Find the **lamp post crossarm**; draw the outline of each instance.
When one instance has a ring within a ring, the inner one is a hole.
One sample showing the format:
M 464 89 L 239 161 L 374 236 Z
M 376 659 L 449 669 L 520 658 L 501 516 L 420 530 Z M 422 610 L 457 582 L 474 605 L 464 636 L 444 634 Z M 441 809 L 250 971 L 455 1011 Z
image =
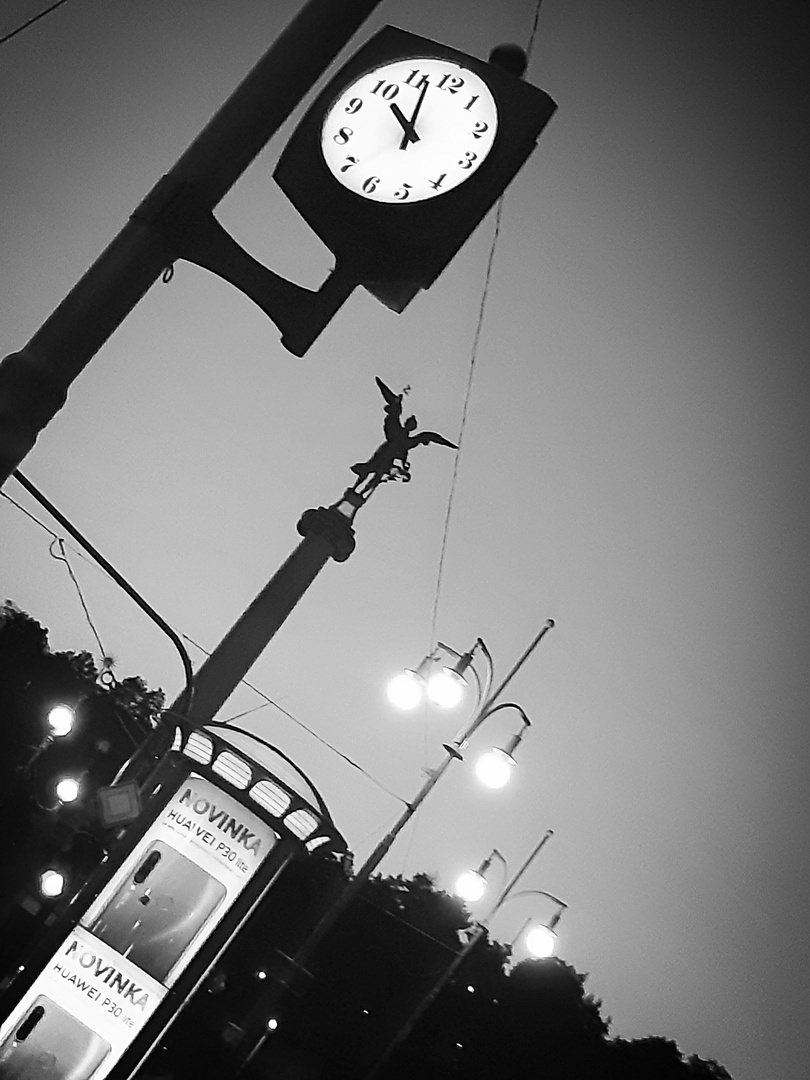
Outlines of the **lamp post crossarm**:
M 535 858 L 553 835 L 553 831 L 549 828 L 515 874 L 504 887 L 485 922 L 488 923 L 508 898 L 514 888 Z M 542 893 L 555 901 L 559 903 L 556 898 L 547 893 Z M 532 890 L 539 892 L 543 890 Z
M 468 725 L 454 741 L 454 745 L 459 748 L 463 747 L 486 719 L 500 708 L 506 707 L 509 703 L 497 704 L 500 697 L 508 685 L 548 632 L 555 624 L 555 620 L 549 617 L 526 649 L 494 691 L 490 693 Z M 526 715 L 521 708 L 522 716 L 527 721 Z
M 545 890 L 539 889 L 524 889 L 514 894 L 511 898 L 516 899 L 521 896 L 534 895 L 540 895 L 547 898 L 556 904 L 562 909 L 567 909 L 568 905 L 558 897 Z

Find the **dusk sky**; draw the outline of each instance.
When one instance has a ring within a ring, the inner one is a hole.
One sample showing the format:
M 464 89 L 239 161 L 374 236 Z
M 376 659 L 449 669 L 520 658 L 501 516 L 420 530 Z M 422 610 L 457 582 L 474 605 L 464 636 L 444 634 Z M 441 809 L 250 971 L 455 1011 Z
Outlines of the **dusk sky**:
M 382 401 L 373 378 L 409 392 L 405 409 L 461 446 L 418 448 L 411 456 L 413 482 L 383 485 L 356 518 L 357 549 L 345 564 L 329 563 L 248 677 L 294 719 L 241 686 L 223 710 L 283 749 L 314 781 L 360 863 L 417 790 L 468 712 L 397 714 L 384 697 L 387 676 L 420 660 L 440 640 L 463 652 L 481 635 L 502 677 L 549 616 L 557 623 L 509 689 L 533 720 L 511 786 L 497 793 L 480 790 L 470 767 L 477 752 L 512 735 L 515 714 L 500 712 L 480 729 L 466 761 L 451 768 L 381 866 L 385 874 L 432 872 L 443 889 L 497 846 L 514 871 L 548 827 L 556 832 L 524 880 L 567 901 L 558 953 L 582 972 L 617 1035 L 672 1037 L 685 1053 L 719 1059 L 737 1080 L 807 1080 L 810 989 L 807 907 L 810 812 L 808 474 L 808 81 L 800 34 L 780 5 L 703 0 L 545 0 L 526 78 L 553 96 L 559 108 L 504 200 L 463 433 L 462 416 L 495 221 L 492 211 L 440 278 L 398 316 L 358 289 L 303 359 L 285 352 L 273 323 L 231 286 L 186 262 L 153 288 L 89 365 L 21 468 L 179 632 L 210 651 L 299 540 L 294 526 L 305 509 L 335 502 L 381 439 Z M 71 0 L 0 47 L 0 356 L 22 347 L 301 6 L 300 0 Z M 331 269 L 331 257 L 272 181 L 273 168 L 311 94 L 217 209 L 219 219 L 255 257 L 294 282 L 316 288 Z M 100 652 L 66 568 L 49 555 L 50 536 L 6 499 L 0 500 L 1 592 L 49 628 L 52 648 Z M 501 41 L 528 42 L 536 0 L 384 0 L 340 59 L 388 23 L 483 58 Z M 67 556 L 119 678 L 138 673 L 172 699 L 183 685 L 177 652 L 140 610 L 70 542 Z M 505 904 L 492 925 L 495 938 L 509 942 L 529 915 L 554 913 L 530 897 Z M 2 0 L 0 37 L 47 5 L 45 0 Z M 62 536 L 62 531 L 12 478 L 2 490 Z

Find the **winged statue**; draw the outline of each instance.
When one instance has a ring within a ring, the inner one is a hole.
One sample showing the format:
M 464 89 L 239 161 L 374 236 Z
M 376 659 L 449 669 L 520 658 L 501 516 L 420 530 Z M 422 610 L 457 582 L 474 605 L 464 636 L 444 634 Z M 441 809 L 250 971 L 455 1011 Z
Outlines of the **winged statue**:
M 402 422 L 403 400 L 409 388 L 398 394 L 394 393 L 378 376 L 376 382 L 385 401 L 385 414 L 383 426 L 384 441 L 367 461 L 352 465 L 351 470 L 358 476 L 352 489 L 365 496 L 381 483 L 391 480 L 407 482 L 411 479 L 408 455 L 411 450 L 418 446 L 434 443 L 457 449 L 457 445 L 435 432 L 429 431 L 413 434 L 418 424 L 416 416 L 410 416 Z

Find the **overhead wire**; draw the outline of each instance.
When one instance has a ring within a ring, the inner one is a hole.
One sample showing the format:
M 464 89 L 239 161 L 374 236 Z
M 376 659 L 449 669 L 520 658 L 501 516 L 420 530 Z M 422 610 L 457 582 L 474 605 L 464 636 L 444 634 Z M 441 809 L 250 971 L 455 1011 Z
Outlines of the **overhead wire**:
M 430 631 L 429 648 L 433 648 L 437 638 L 438 616 L 451 517 L 453 509 L 473 382 L 491 281 L 495 255 L 500 237 L 504 198 L 502 194 L 496 203 L 495 223 L 486 266 L 483 288 L 472 342 L 467 382 L 463 399 L 462 412 L 457 439 L 458 449 L 455 456 L 438 562 Z M 537 0 L 532 26 L 525 51 L 527 68 L 535 43 L 542 0 Z M 415 823 L 405 856 L 405 862 L 409 856 L 416 829 Z M 423 733 L 425 745 L 427 732 L 425 727 Z
M 98 646 L 101 658 L 106 660 L 107 654 L 91 615 L 80 585 L 68 558 L 64 539 L 28 510 L 4 491 L 0 491 L 0 495 L 34 522 L 52 538 L 49 547 L 49 553 L 55 561 L 64 563 L 68 573 L 76 589 L 87 622 Z M 56 545 L 59 549 L 59 555 L 53 550 Z M 80 557 L 82 552 L 76 552 Z
M 455 456 L 438 563 L 434 601 L 431 620 L 430 643 L 431 649 L 436 640 L 439 605 L 450 523 L 455 495 L 472 388 L 490 285 L 495 254 L 500 236 L 504 194 L 497 201 L 494 229 L 487 262 L 481 299 L 472 343 L 467 383 L 464 396 L 461 419 L 457 438 L 458 450 Z M 528 68 L 537 35 L 542 0 L 537 0 L 532 26 L 525 51 Z
M 64 539 L 56 536 L 50 545 L 50 554 L 56 560 L 64 563 L 71 580 L 75 587 L 87 622 L 98 646 L 102 660 L 108 656 L 91 615 L 79 582 L 67 557 Z M 55 545 L 59 548 L 58 556 L 54 550 Z
M 406 805 L 407 801 L 390 789 L 355 761 L 324 738 L 288 710 L 282 706 L 254 684 L 244 678 L 239 682 L 264 699 L 265 703 L 272 706 L 320 743 L 347 763 L 389 796 Z M 183 638 L 207 656 L 212 654 L 188 635 L 182 634 Z M 248 714 L 242 713 L 230 718 L 229 722 Z M 247 710 L 252 712 L 257 710 Z
M 185 686 L 183 693 L 183 705 L 186 712 L 190 706 L 193 694 L 193 670 L 188 653 L 178 635 L 159 614 L 65 516 L 19 469 L 15 469 L 12 475 L 48 512 L 92 557 L 101 568 L 106 572 L 170 639 L 179 653 L 184 670 Z
M 10 32 L 0 38 L 0 46 L 8 41 L 68 1 L 66 0 L 56 0 L 50 6 L 33 16 Z
M 230 717 L 227 722 L 232 722 L 270 705 L 276 709 L 356 770 L 386 794 L 406 806 L 408 802 L 380 781 L 360 765 L 316 732 L 292 713 L 283 707 L 258 687 L 245 678 L 240 682 L 263 699 L 264 704 Z M 64 550 L 64 540 L 24 506 L 4 491 L 0 490 L 0 495 L 46 532 L 52 539 L 51 549 L 54 542 L 60 543 L 60 550 Z M 210 652 L 187 634 L 181 633 L 178 636 L 184 639 L 206 656 L 211 656 Z M 83 558 L 96 570 L 106 569 L 88 559 L 80 551 L 76 551 L 77 555 Z M 79 591 L 86 616 L 90 617 L 80 590 Z M 52 556 L 59 561 L 63 561 L 51 551 Z M 78 583 L 72 573 L 71 575 L 78 589 Z M 66 557 L 65 564 L 70 568 Z M 101 642 L 97 635 L 96 640 Z

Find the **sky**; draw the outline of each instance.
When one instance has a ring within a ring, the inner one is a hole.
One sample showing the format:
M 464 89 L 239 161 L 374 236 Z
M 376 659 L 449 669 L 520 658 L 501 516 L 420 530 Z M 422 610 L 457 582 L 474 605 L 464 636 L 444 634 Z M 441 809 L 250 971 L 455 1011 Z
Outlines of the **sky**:
M 432 872 L 443 889 L 497 846 L 514 872 L 548 827 L 556 832 L 522 882 L 566 901 L 558 952 L 587 977 L 616 1036 L 670 1036 L 686 1052 L 720 1060 L 737 1080 L 804 1080 L 808 1053 L 808 794 L 808 372 L 807 81 L 798 28 L 774 5 L 680 0 L 545 0 L 526 78 L 552 95 L 559 108 L 504 200 L 462 431 L 462 420 L 495 223 L 491 212 L 433 287 L 398 316 L 358 289 L 303 359 L 287 354 L 272 323 L 241 294 L 203 270 L 178 262 L 171 283 L 157 283 L 75 382 L 66 403 L 21 468 L 179 632 L 210 651 L 297 543 L 300 513 L 336 501 L 381 437 L 382 403 L 374 377 L 401 391 L 422 425 L 461 443 L 460 451 L 426 447 L 412 453 L 412 483 L 383 485 L 356 518 L 357 549 L 345 564 L 329 562 L 248 677 L 286 713 L 241 686 L 222 710 L 286 751 L 318 787 L 359 862 L 385 832 L 471 711 L 396 714 L 383 693 L 389 674 L 417 663 L 439 639 L 461 652 L 482 636 L 502 677 L 549 616 L 557 623 L 516 677 L 508 693 L 533 719 L 509 788 L 482 792 L 470 768 L 475 753 L 512 735 L 515 715 L 502 711 L 480 728 L 466 761 L 451 768 L 381 865 L 386 874 Z M 299 0 L 71 0 L 0 47 L 0 356 L 27 341 L 299 8 Z M 218 207 L 219 219 L 255 257 L 296 283 L 318 287 L 332 259 L 272 181 L 273 167 L 311 94 Z M 7 499 L 0 500 L 1 591 L 49 628 L 52 648 L 100 652 L 66 567 L 49 555 L 50 536 Z M 383 0 L 340 59 L 388 22 L 481 58 L 502 41 L 528 42 L 535 0 Z M 136 673 L 174 698 L 183 674 L 171 642 L 70 542 L 66 550 L 94 625 L 121 678 Z M 529 914 L 550 915 L 532 896 L 504 903 L 491 929 L 508 942 Z M 46 6 L 38 0 L 4 0 L 0 37 Z M 13 478 L 3 492 L 55 528 Z

